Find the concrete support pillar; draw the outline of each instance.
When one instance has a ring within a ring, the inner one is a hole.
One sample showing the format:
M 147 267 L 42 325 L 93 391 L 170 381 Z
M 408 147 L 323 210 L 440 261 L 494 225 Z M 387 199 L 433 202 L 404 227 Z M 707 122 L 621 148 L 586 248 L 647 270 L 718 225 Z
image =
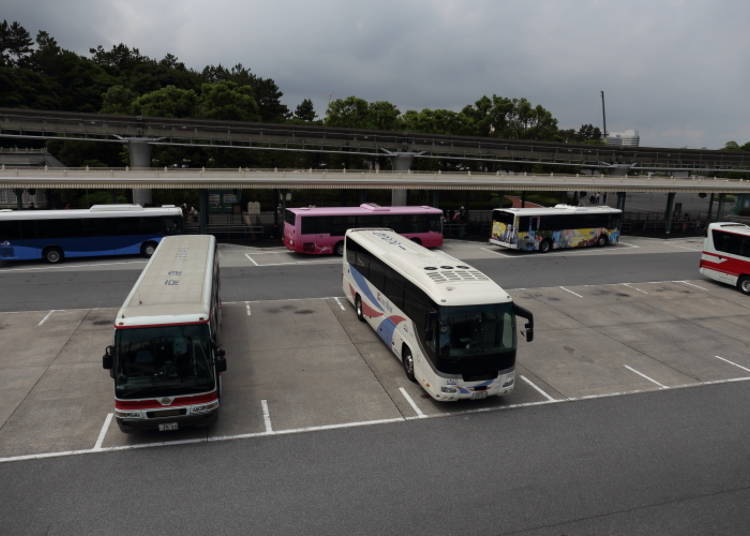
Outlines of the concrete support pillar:
M 721 193 L 719 195 L 717 211 L 717 221 L 721 221 L 723 217 L 723 210 L 724 198 L 725 194 Z
M 147 168 L 151 167 L 151 146 L 148 142 L 148 138 L 128 138 L 129 162 L 130 168 Z M 152 194 L 150 190 L 146 189 L 133 189 L 133 203 L 144 205 L 152 203 Z
M 439 208 L 439 190 L 433 190 L 431 193 L 431 206 L 436 207 L 434 208 Z
M 200 189 L 199 192 L 199 232 L 202 234 L 208 234 L 209 213 L 208 189 Z
M 525 208 L 526 193 L 527 192 L 523 191 L 521 193 L 521 208 Z
M 667 235 L 671 234 L 672 223 L 674 212 L 674 206 L 675 192 L 670 192 L 672 193 L 668 193 L 667 202 L 665 212 L 665 234 Z
M 17 201 L 16 205 L 19 210 L 23 208 L 23 189 L 14 189 L 15 196 Z
M 709 223 L 712 221 L 713 211 L 714 197 L 714 193 L 711 193 L 710 196 L 709 200 L 709 204 L 707 218 L 707 223 Z
M 414 157 L 414 153 L 391 153 L 390 156 L 392 163 L 393 171 L 408 171 L 410 168 Z M 391 206 L 403 206 L 407 204 L 408 195 L 408 191 L 404 189 L 398 190 L 393 189 L 392 192 Z
M 617 192 L 617 208 L 623 211 L 623 213 L 625 209 L 626 197 L 626 192 Z

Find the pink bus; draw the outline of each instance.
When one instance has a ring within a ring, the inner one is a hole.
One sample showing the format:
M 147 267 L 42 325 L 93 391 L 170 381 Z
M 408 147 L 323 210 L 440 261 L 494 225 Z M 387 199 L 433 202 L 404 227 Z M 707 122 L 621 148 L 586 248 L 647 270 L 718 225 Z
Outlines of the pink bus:
M 358 227 L 387 227 L 428 248 L 441 246 L 443 242 L 442 223 L 442 210 L 427 206 L 403 206 L 383 207 L 373 203 L 365 203 L 357 207 L 306 207 L 286 209 L 285 216 L 283 241 L 287 248 L 298 253 L 315 254 L 335 254 L 342 256 L 346 229 Z

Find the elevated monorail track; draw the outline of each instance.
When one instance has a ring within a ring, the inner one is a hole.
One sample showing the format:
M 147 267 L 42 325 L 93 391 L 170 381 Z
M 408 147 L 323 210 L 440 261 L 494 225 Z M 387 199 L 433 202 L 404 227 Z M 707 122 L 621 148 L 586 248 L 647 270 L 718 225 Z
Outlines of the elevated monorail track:
M 620 171 L 635 169 L 651 171 L 684 171 L 694 173 L 750 172 L 750 153 L 741 151 L 636 147 L 617 147 L 602 145 L 569 144 L 524 140 L 504 140 L 487 137 L 475 137 L 352 129 L 285 123 L 264 123 L 164 118 L 21 109 L 0 108 L 0 139 L 56 139 L 124 143 L 134 139 L 153 145 L 217 147 L 270 151 L 294 151 L 343 154 L 376 158 L 399 152 L 411 153 L 416 158 L 503 163 L 537 164 Z

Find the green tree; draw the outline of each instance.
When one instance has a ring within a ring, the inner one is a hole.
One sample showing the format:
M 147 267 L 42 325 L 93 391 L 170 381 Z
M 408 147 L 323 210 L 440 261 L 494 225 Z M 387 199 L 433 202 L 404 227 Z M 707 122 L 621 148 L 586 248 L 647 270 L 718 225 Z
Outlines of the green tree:
M 3 20 L 0 24 L 0 66 L 15 66 L 22 65 L 24 61 L 32 51 L 33 42 L 28 31 L 17 22 L 8 24 L 7 20 Z
M 280 100 L 283 95 L 274 81 L 269 78 L 265 79 L 258 77 L 240 63 L 227 70 L 220 64 L 216 66 L 210 65 L 205 67 L 202 72 L 203 79 L 207 82 L 215 82 L 225 80 L 234 82 L 239 86 L 250 86 L 258 106 L 261 121 L 268 122 L 281 122 L 289 116 L 289 110 Z
M 725 145 L 724 150 L 730 150 L 734 151 L 736 150 L 740 150 L 740 148 L 739 144 L 735 141 L 727 141 Z
M 138 96 L 133 91 L 126 87 L 119 85 L 115 85 L 109 87 L 102 97 L 102 106 L 100 110 L 101 113 L 116 114 L 126 115 L 130 113 L 133 102 Z
M 400 112 L 396 106 L 389 102 L 383 101 L 379 101 L 368 104 L 365 122 L 359 128 L 370 128 L 380 130 L 398 130 L 400 127 L 400 122 L 399 120 Z
M 339 127 L 358 128 L 365 124 L 368 118 L 368 113 L 369 107 L 367 101 L 354 96 L 350 96 L 345 99 L 337 99 L 330 102 L 326 113 L 325 124 L 329 126 Z
M 140 96 L 133 103 L 131 109 L 132 113 L 138 115 L 165 117 L 194 117 L 198 98 L 196 94 L 193 90 L 185 90 L 170 85 L 161 89 L 150 92 Z
M 198 100 L 197 113 L 200 118 L 248 121 L 258 121 L 260 118 L 258 106 L 255 100 L 252 89 L 249 85 L 239 86 L 234 82 L 227 80 L 202 84 L 201 94 Z
M 303 121 L 311 122 L 315 120 L 316 114 L 312 101 L 309 99 L 304 99 L 297 107 L 294 113 L 294 118 Z

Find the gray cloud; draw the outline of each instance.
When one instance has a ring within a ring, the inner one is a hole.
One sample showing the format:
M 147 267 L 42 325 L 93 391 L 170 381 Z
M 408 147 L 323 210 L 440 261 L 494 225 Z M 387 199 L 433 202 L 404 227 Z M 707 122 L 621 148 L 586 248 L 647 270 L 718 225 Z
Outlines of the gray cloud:
M 653 1 L 555 0 L 525 1 L 383 0 L 376 3 L 339 0 L 262 2 L 130 0 L 87 0 L 74 3 L 39 0 L 35 2 L 6 0 L 2 17 L 18 21 L 32 32 L 45 28 L 62 46 L 82 53 L 99 44 L 106 48 L 121 41 L 159 59 L 169 51 L 197 70 L 208 64 L 244 64 L 257 74 L 274 79 L 285 94 L 284 100 L 292 109 L 304 98 L 312 98 L 320 115 L 330 99 L 354 95 L 370 100 L 390 100 L 401 109 L 444 108 L 458 110 L 485 94 L 524 97 L 551 110 L 563 128 L 576 128 L 583 123 L 601 124 L 599 90 L 606 92 L 609 130 L 640 129 L 642 145 L 719 148 L 728 140 L 750 141 L 750 127 L 745 96 L 750 80 L 748 67 L 750 4 L 739 0 L 673 0 Z

